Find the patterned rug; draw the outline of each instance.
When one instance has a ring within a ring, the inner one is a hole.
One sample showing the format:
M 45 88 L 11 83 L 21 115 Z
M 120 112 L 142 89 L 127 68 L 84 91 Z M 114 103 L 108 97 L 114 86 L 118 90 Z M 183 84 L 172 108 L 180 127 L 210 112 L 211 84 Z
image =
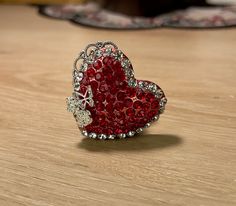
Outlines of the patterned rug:
M 216 28 L 229 27 L 236 26 L 236 6 L 200 7 L 190 7 L 186 9 L 182 10 L 178 10 L 173 12 L 160 15 L 151 18 L 143 17 L 135 17 L 113 12 L 106 10 L 95 3 L 86 3 L 88 4 L 72 5 L 62 5 L 40 6 L 38 11 L 42 14 L 53 18 L 65 20 L 69 20 L 77 24 L 89 26 L 93 27 L 115 29 L 143 29 L 164 27 L 187 28 Z

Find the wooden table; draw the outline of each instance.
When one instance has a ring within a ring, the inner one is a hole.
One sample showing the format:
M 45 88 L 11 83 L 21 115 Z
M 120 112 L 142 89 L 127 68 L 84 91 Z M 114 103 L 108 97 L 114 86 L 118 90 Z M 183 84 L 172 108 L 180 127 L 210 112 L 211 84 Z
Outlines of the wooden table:
M 141 206 L 152 205 L 207 206 L 211 205 L 216 206 L 236 205 L 236 60 L 236 29 L 204 30 L 190 30 L 160 29 L 137 31 L 121 31 L 101 30 L 77 26 L 65 21 L 59 21 L 39 16 L 33 7 L 21 6 L 0 6 L 0 93 L 1 97 L 0 116 L 0 206 L 38 206 L 129 205 Z M 142 136 L 118 141 L 96 141 L 83 138 L 79 132 L 71 113 L 66 112 L 65 98 L 72 93 L 71 78 L 72 64 L 76 55 L 88 43 L 108 39 L 114 41 L 130 58 L 135 68 L 137 78 L 148 79 L 157 83 L 163 88 L 169 100 L 166 111 L 161 117 L 160 122 L 148 129 Z

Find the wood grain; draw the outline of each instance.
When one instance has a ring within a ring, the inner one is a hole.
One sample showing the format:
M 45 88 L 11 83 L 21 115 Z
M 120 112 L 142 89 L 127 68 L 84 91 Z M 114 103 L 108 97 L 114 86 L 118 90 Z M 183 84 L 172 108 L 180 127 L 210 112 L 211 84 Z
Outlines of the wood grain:
M 236 87 L 236 29 L 206 30 L 186 30 L 162 29 L 135 31 L 123 31 L 101 30 L 76 26 L 67 22 L 54 20 L 39 16 L 34 8 L 21 6 L 0 6 L 0 93 L 1 97 L 0 116 L 0 206 L 30 206 L 127 205 L 144 206 L 148 205 L 213 206 L 236 205 Z M 82 138 L 71 114 L 65 110 L 65 98 L 71 94 L 71 69 L 74 58 L 87 43 L 108 39 L 114 41 L 130 58 L 134 66 L 137 78 L 148 79 L 157 83 L 163 88 L 169 100 L 165 114 L 161 118 L 159 123 L 151 127 L 142 136 L 120 141 L 94 141 Z

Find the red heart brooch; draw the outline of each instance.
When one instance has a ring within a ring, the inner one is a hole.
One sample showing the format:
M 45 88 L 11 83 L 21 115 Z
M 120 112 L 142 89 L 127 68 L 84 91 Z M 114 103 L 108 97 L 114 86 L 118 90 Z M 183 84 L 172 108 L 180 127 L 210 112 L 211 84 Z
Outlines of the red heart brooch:
M 167 100 L 161 88 L 154 83 L 147 81 L 135 79 L 132 64 L 124 53 L 112 42 L 96 42 L 98 43 L 88 45 L 79 55 L 74 64 L 73 75 L 73 83 L 74 91 L 71 97 L 67 98 L 68 111 L 72 112 L 83 135 L 95 139 L 110 139 L 130 137 L 143 131 L 143 128 L 149 127 L 152 122 L 158 120 L 160 114 L 164 111 Z M 78 68 L 78 61 L 82 62 Z

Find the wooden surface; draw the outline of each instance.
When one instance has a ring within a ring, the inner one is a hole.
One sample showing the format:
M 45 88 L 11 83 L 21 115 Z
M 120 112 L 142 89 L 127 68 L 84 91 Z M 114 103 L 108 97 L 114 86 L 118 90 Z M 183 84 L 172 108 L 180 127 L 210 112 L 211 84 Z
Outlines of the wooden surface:
M 21 6 L 20 7 L 0 6 L 0 93 L 1 97 L 0 112 L 0 206 L 49 206 L 118 205 L 143 206 L 150 205 L 207 206 L 212 205 L 217 206 L 236 205 L 236 46 L 236 29 L 206 30 L 183 30 L 159 29 L 140 31 L 108 31 L 76 26 L 68 22 L 55 20 L 39 16 L 34 8 Z M 130 58 L 134 66 L 137 78 L 148 79 L 157 83 L 163 88 L 169 101 L 165 113 L 160 117 L 160 122 L 148 129 L 142 136 L 119 141 L 96 141 L 82 138 L 71 114 L 66 111 L 65 98 L 72 93 L 71 78 L 72 64 L 76 55 L 87 43 L 109 39 L 114 41 Z

